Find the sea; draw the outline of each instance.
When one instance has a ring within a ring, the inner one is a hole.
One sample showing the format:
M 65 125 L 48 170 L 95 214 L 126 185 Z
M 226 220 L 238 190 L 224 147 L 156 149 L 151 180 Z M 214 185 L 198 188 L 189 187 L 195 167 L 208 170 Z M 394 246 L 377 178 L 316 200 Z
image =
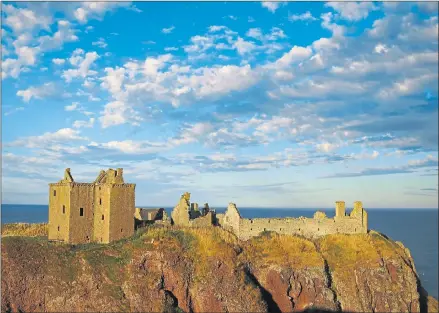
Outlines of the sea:
M 414 259 L 416 268 L 422 284 L 429 294 L 438 299 L 438 209 L 368 209 L 369 228 L 380 232 L 396 241 L 401 241 L 410 251 Z M 3 204 L 1 208 L 1 223 L 15 223 L 19 222 L 32 223 L 42 223 L 48 221 L 48 205 L 23 205 Z M 244 218 L 279 217 L 312 217 L 315 211 L 314 209 L 256 208 L 239 208 L 241 214 Z M 334 208 L 330 209 L 318 209 L 325 212 L 329 216 L 334 216 Z M 216 209 L 216 213 L 223 213 L 225 208 L 220 209 Z M 165 208 L 169 214 L 173 208 Z

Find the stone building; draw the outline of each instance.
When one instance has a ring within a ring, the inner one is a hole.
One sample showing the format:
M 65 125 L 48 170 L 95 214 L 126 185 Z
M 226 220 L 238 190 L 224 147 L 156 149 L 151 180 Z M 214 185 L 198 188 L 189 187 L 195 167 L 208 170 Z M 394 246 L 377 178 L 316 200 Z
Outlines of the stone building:
M 91 183 L 83 183 L 75 182 L 68 167 L 64 174 L 64 178 L 57 183 L 49 183 L 49 228 L 48 239 L 67 242 L 74 244 L 91 242 L 108 243 L 122 238 L 131 236 L 134 232 L 135 184 L 128 184 L 124 182 L 122 169 L 101 171 L 95 181 Z
M 368 222 L 367 213 L 362 206 L 360 201 L 354 202 L 354 208 L 348 216 L 346 213 L 345 202 L 341 201 L 336 201 L 336 215 L 332 218 L 328 218 L 324 212 L 317 211 L 312 218 L 298 217 L 300 218 L 263 218 L 245 219 L 241 217 L 239 211 L 234 203 L 230 203 L 225 213 L 216 215 L 216 218 L 220 226 L 234 233 L 240 239 L 245 240 L 258 235 L 263 232 L 270 231 L 282 234 L 299 235 L 312 238 L 318 237 L 330 234 L 341 233 L 346 234 L 367 233 L 368 229 Z

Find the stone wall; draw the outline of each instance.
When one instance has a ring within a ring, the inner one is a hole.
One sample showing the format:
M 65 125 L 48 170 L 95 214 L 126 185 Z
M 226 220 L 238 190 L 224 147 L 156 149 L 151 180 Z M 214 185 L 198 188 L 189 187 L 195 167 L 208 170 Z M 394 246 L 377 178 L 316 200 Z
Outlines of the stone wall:
M 133 235 L 134 231 L 135 184 L 125 184 L 123 178 L 123 169 L 114 170 L 110 169 L 106 172 L 101 171 L 93 183 L 75 183 L 69 169 L 65 169 L 64 178 L 57 183 L 49 184 L 49 240 L 59 240 L 75 244 L 92 242 L 106 243 Z
M 134 222 L 135 200 L 135 185 L 131 184 L 125 184 L 121 185 L 112 185 L 110 192 L 110 215 L 109 222 L 110 242 L 116 240 L 127 237 L 132 236 L 134 232 Z
M 213 225 L 214 221 L 214 217 L 213 212 L 208 212 L 205 216 L 201 216 L 197 218 L 190 221 L 190 226 L 195 227 L 208 227 Z
M 108 243 L 110 240 L 110 234 L 109 230 L 110 220 L 110 210 L 109 212 L 110 204 L 110 200 L 111 184 L 99 183 L 101 184 L 96 184 L 94 191 L 94 232 L 93 230 L 94 241 L 100 243 Z
M 313 218 L 306 218 L 302 217 L 296 218 L 266 218 L 242 219 L 235 205 L 230 203 L 224 215 L 218 221 L 222 227 L 233 232 L 242 240 L 246 240 L 265 231 L 271 231 L 282 234 L 299 235 L 312 238 L 337 233 L 350 234 L 367 232 L 367 213 L 362 207 L 361 202 L 356 202 L 354 209 L 349 216 L 345 214 L 344 203 L 337 202 L 337 215 L 333 218 L 329 218 L 322 212 L 316 212 Z
M 239 238 L 240 234 L 240 229 L 241 227 L 240 222 L 244 219 L 242 219 L 238 210 L 235 204 L 233 203 L 229 203 L 228 207 L 223 217 L 221 226 L 226 229 L 231 231 L 237 235 Z
M 181 226 L 190 226 L 190 207 L 189 202 L 186 198 L 182 196 L 179 202 L 176 207 L 175 207 L 171 213 L 172 220 L 173 224 Z
M 48 219 L 49 223 L 48 232 L 48 239 L 51 240 L 69 241 L 69 228 L 70 222 L 69 218 L 70 214 L 70 183 L 59 183 L 55 184 L 49 184 L 49 214 Z
M 94 184 L 81 184 L 73 183 L 70 192 L 70 209 L 69 216 L 70 214 L 69 242 L 74 244 L 78 243 L 91 242 L 93 237 L 94 201 Z
M 361 220 L 362 219 L 347 216 L 339 218 L 322 218 L 318 219 L 310 218 L 267 218 L 245 219 L 241 219 L 239 223 L 239 233 L 237 234 L 239 238 L 245 240 L 254 236 L 256 236 L 265 231 L 273 231 L 281 234 L 300 235 L 312 238 L 322 236 L 329 234 L 340 233 L 350 234 L 351 233 L 365 233 L 366 231 L 363 227 Z

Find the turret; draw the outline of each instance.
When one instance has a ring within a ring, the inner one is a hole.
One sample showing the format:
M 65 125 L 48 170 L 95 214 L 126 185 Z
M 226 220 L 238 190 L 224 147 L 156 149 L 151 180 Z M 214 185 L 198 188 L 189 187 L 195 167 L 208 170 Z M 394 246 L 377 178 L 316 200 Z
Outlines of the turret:
M 346 212 L 345 206 L 345 202 L 343 201 L 336 201 L 336 212 L 335 216 L 338 217 L 344 217 L 345 215 L 345 210 Z

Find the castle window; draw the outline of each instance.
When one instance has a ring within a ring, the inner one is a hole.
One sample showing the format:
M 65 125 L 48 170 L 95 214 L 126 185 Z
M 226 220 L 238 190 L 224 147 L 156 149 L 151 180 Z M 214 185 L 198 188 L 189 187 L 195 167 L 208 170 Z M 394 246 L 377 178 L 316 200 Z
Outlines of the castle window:
M 253 220 L 250 220 L 251 223 L 253 223 Z
M 56 190 L 53 190 L 53 196 L 56 196 Z
M 123 231 L 122 227 L 120 231 L 123 232 Z
M 300 231 L 302 229 L 299 228 L 298 230 Z
M 100 198 L 99 200 L 99 204 L 102 205 L 102 199 Z
M 268 223 L 270 223 L 270 220 L 268 220 Z
M 58 233 L 60 230 L 60 226 L 58 226 Z
M 63 205 L 62 209 L 62 213 L 65 214 L 65 205 Z
M 252 231 L 252 227 L 250 230 Z
M 264 228 L 264 231 L 266 231 L 266 228 Z
M 104 215 L 102 215 L 102 220 L 104 220 Z
M 117 170 L 115 173 L 115 177 L 117 177 Z
M 82 208 L 80 208 L 80 216 L 84 216 L 84 209 Z
M 320 230 L 318 227 L 318 232 Z
M 99 190 L 101 190 L 101 187 L 99 187 Z

